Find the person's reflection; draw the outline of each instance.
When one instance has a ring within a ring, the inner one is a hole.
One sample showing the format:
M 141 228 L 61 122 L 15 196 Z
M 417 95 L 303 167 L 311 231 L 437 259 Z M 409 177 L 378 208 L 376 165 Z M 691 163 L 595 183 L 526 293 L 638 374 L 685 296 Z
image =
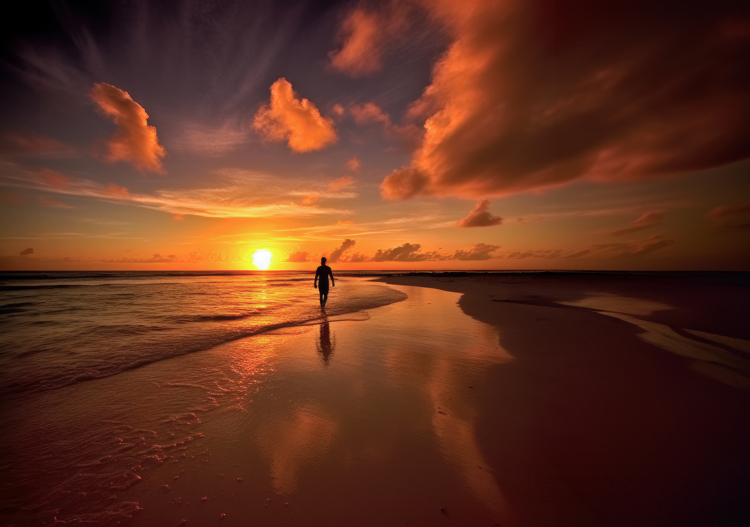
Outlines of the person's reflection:
M 333 352 L 334 347 L 331 341 L 330 328 L 327 318 L 320 324 L 320 334 L 317 343 L 317 351 L 322 354 L 322 359 L 325 365 L 328 366 L 330 356 Z

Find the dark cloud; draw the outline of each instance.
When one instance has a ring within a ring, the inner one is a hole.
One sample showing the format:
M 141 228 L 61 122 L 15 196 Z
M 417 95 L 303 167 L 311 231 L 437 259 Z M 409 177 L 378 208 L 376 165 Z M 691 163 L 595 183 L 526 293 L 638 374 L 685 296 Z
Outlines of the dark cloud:
M 564 258 L 571 258 L 569 259 L 581 257 L 587 255 L 591 253 L 591 250 L 586 250 L 578 251 L 568 255 Z
M 527 251 L 516 251 L 509 253 L 505 256 L 506 258 L 517 259 L 535 258 L 544 259 L 552 259 L 560 257 L 562 250 L 529 250 Z
M 750 157 L 750 78 L 745 64 L 750 53 L 750 22 L 746 2 L 678 3 L 640 0 L 624 3 L 546 0 L 513 0 L 493 3 L 481 0 L 448 0 L 423 4 L 430 19 L 441 25 L 453 41 L 433 67 L 431 83 L 411 106 L 406 119 L 424 123 L 424 138 L 408 166 L 393 172 L 380 185 L 383 196 L 390 199 L 405 199 L 418 195 L 474 197 L 496 196 L 559 185 L 581 179 L 605 182 L 659 177 L 715 167 Z
M 414 244 L 406 243 L 401 246 L 387 249 L 379 249 L 370 261 L 379 262 L 392 261 L 409 262 L 413 262 L 444 259 L 445 258 L 435 251 L 427 252 L 421 252 L 421 244 Z
M 669 239 L 662 235 L 655 235 L 645 239 L 622 243 L 602 244 L 595 244 L 590 247 L 595 256 L 605 258 L 634 257 L 644 256 L 674 244 L 673 240 Z
M 457 222 L 457 227 L 478 227 L 499 225 L 503 222 L 501 217 L 492 215 L 488 210 L 489 205 L 489 201 L 485 199 L 477 203 L 474 209 L 464 218 Z
M 706 216 L 716 227 L 735 228 L 750 228 L 750 200 L 741 204 L 717 207 L 709 212 Z
M 617 237 L 641 231 L 661 224 L 665 215 L 660 212 L 650 212 L 652 213 L 647 213 L 634 220 L 628 227 L 621 229 L 604 233 L 605 236 Z
M 467 250 L 457 250 L 450 259 L 463 261 L 478 260 L 487 260 L 493 258 L 495 253 L 501 246 L 480 243 Z
M 34 249 L 32 248 L 28 248 L 20 252 L 20 256 L 25 256 L 29 255 L 34 254 Z
M 303 251 L 299 251 L 292 253 L 290 253 L 288 257 L 285 261 L 288 262 L 293 262 L 298 263 L 307 262 L 308 253 Z
M 356 244 L 355 240 L 347 239 L 342 242 L 342 244 L 338 248 L 331 252 L 328 258 L 328 263 L 334 263 L 338 261 L 345 252 Z

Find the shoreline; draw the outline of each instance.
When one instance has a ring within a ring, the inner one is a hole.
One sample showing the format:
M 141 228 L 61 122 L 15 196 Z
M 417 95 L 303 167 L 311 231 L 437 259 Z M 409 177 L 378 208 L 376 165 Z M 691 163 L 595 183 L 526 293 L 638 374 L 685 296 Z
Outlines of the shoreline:
M 746 476 L 750 469 L 750 438 L 748 382 L 750 367 L 746 322 L 747 302 L 742 291 L 719 291 L 724 308 L 703 318 L 701 291 L 690 305 L 675 290 L 641 289 L 630 284 L 565 284 L 555 280 L 465 278 L 392 277 L 378 280 L 393 285 L 409 285 L 463 293 L 458 303 L 464 313 L 497 329 L 500 345 L 516 358 L 511 363 L 488 367 L 488 389 L 483 393 L 477 431 L 482 451 L 495 469 L 499 486 L 509 491 L 509 501 L 515 505 L 518 525 L 677 525 L 744 524 L 750 517 L 750 510 L 745 501 L 750 489 Z M 700 332 L 688 325 L 671 334 L 665 328 L 679 319 L 700 325 Z M 732 336 L 720 335 L 711 333 L 723 329 Z M 656 328 L 661 338 L 650 338 Z

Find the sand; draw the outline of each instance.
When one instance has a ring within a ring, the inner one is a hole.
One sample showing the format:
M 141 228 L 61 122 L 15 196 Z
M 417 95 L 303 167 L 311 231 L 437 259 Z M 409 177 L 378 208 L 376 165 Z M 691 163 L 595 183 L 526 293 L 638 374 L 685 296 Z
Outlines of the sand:
M 46 393 L 4 411 L 3 451 L 5 472 L 38 471 L 38 488 L 18 489 L 19 496 L 36 496 L 32 509 L 3 511 L 3 525 L 46 524 L 54 517 L 74 524 L 187 525 L 332 525 L 671 526 L 747 524 L 750 427 L 746 311 L 742 287 L 713 283 L 697 284 L 691 297 L 680 284 L 594 278 L 510 277 L 390 278 L 385 281 L 409 295 L 408 300 L 362 313 L 329 318 L 323 324 L 280 330 L 222 345 L 213 349 Z

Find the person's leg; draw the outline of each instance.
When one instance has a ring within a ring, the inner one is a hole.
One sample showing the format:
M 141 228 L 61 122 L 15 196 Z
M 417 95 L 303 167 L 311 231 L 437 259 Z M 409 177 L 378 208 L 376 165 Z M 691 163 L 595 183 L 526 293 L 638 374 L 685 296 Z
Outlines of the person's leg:
M 322 307 L 326 307 L 325 306 L 327 302 L 328 293 L 327 292 L 322 295 Z
M 324 307 L 325 303 L 324 301 L 325 293 L 324 294 L 321 290 L 320 293 L 319 299 L 321 307 Z

